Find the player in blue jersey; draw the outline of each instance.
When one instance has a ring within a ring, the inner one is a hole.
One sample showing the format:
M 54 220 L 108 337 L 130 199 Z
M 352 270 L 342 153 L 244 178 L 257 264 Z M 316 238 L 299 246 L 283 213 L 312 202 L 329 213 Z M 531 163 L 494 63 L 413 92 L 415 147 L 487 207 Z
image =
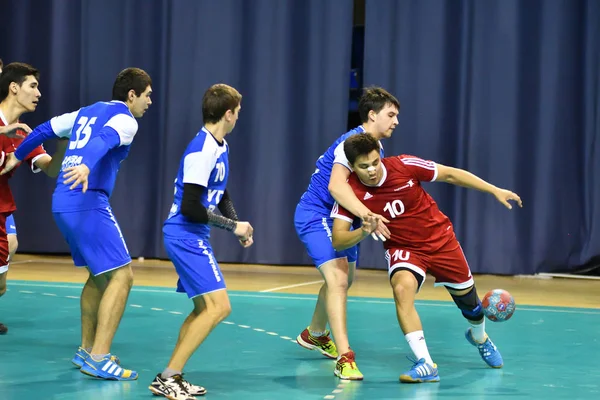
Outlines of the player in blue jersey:
M 21 160 L 36 146 L 51 138 L 71 138 L 61 168 L 62 175 L 58 180 L 53 194 L 52 209 L 55 220 L 70 248 L 75 266 L 89 269 L 89 276 L 81 295 L 82 342 L 72 361 L 83 373 L 99 378 L 111 380 L 133 380 L 138 378 L 137 372 L 120 367 L 118 358 L 110 354 L 110 347 L 122 316 L 133 281 L 130 256 L 119 226 L 112 212 L 109 202 L 120 164 L 127 156 L 138 127 L 136 118 L 141 118 L 151 104 L 151 77 L 144 71 L 137 68 L 127 68 L 119 73 L 113 85 L 112 102 L 98 102 L 70 113 L 55 117 L 34 129 L 13 154 L 8 156 L 4 173 Z
M 176 345 L 166 369 L 157 375 L 149 387 L 152 393 L 174 400 L 193 400 L 195 395 L 204 395 L 207 391 L 202 387 L 193 385 L 183 379 L 183 370 L 188 360 L 215 327 L 230 314 L 231 307 L 223 277 L 209 241 L 211 226 L 232 231 L 243 247 L 251 247 L 253 229 L 249 222 L 240 222 L 226 187 L 229 173 L 228 145 L 224 137 L 234 129 L 241 107 L 241 96 L 237 90 L 225 84 L 216 84 L 209 88 L 203 96 L 202 109 L 204 125 L 187 147 L 180 162 L 175 184 L 174 202 L 163 227 L 164 243 L 168 255 L 174 265 L 178 275 L 177 291 L 185 293 L 193 302 L 194 308 L 184 321 Z M 213 213 L 217 207 L 222 215 Z
M 308 188 L 301 198 L 297 206 L 294 219 L 297 234 L 305 246 L 309 255 L 325 280 L 321 288 L 311 323 L 297 338 L 298 344 L 310 350 L 317 350 L 327 357 L 337 359 L 334 374 L 342 379 L 362 380 L 363 376 L 356 365 L 354 352 L 350 348 L 346 324 L 346 303 L 348 290 L 352 283 L 355 272 L 358 250 L 356 246 L 343 251 L 334 251 L 331 240 L 331 230 L 334 220 L 329 216 L 335 201 L 360 218 L 371 213 L 354 194 L 347 182 L 351 169 L 343 149 L 344 140 L 354 134 L 370 134 L 379 140 L 391 137 L 393 131 L 398 123 L 399 102 L 393 95 L 379 87 L 366 88 L 359 101 L 359 112 L 362 124 L 338 138 L 317 161 L 316 169 L 311 178 Z M 389 236 L 389 230 L 381 223 L 377 233 L 382 240 Z M 335 340 L 335 345 L 327 329 L 328 322 Z M 381 222 L 388 222 L 384 217 L 376 216 Z M 381 146 L 381 155 L 383 158 L 383 146 Z

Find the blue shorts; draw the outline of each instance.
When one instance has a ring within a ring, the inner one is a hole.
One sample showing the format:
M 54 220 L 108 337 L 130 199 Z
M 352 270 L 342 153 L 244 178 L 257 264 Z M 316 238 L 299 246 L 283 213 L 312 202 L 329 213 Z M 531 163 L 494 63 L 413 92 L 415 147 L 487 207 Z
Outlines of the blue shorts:
M 164 243 L 167 254 L 174 265 L 179 278 L 177 285 L 177 292 L 185 293 L 191 298 L 212 292 L 225 289 L 226 287 L 223 275 L 215 258 L 210 243 L 204 239 L 188 239 L 176 238 L 164 235 Z
M 108 208 L 69 212 L 53 212 L 54 218 L 60 231 L 69 245 L 75 266 L 80 267 L 87 266 L 94 276 L 113 270 L 131 263 L 131 258 L 119 226 L 109 206 Z
M 7 235 L 17 235 L 16 225 L 14 219 L 13 215 L 12 214 L 8 216 L 6 220 L 6 231 Z
M 356 262 L 358 255 L 357 246 L 341 251 L 337 251 L 333 248 L 331 240 L 331 231 L 333 224 L 333 220 L 329 215 L 306 207 L 298 203 L 295 214 L 294 223 L 298 236 L 303 243 L 307 250 L 308 254 L 313 260 L 314 265 L 318 268 L 325 263 L 331 260 L 346 257 L 349 262 Z

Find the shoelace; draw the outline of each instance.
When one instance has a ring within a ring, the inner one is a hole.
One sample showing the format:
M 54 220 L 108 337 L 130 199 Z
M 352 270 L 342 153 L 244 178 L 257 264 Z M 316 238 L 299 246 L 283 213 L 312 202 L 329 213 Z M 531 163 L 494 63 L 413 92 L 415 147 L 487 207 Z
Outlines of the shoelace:
M 413 363 L 413 367 L 412 366 L 411 370 L 414 369 L 417 365 L 421 365 L 426 372 L 426 374 L 424 374 L 419 369 L 415 369 L 419 375 L 420 376 L 424 376 L 433 373 L 433 366 L 428 364 L 426 361 L 424 364 L 419 364 L 419 361 L 412 357 L 408 356 L 406 358 Z
M 183 392 L 188 393 L 188 391 L 185 385 L 185 383 L 186 383 L 190 384 L 186 381 L 185 381 L 181 375 L 176 375 L 172 376 L 172 378 L 177 384 Z

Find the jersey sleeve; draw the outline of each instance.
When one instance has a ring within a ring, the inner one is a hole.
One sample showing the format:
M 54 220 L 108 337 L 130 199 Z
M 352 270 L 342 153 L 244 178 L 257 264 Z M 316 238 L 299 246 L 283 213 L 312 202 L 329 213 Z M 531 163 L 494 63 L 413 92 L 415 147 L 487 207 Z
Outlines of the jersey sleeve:
M 198 151 L 187 154 L 184 159 L 183 176 L 183 184 L 188 183 L 200 185 L 204 187 L 208 187 L 208 181 L 211 173 L 216 163 L 214 155 L 206 151 Z
M 50 125 L 54 133 L 57 137 L 64 138 L 70 138 L 72 129 L 75 123 L 79 110 L 72 112 L 63 114 L 59 116 L 53 117 L 50 121 Z
M 46 156 L 49 156 L 46 152 L 42 145 L 41 145 L 37 147 L 25 158 L 25 160 L 29 165 L 33 173 L 38 173 L 42 171 L 41 169 L 35 166 L 35 162 L 39 159 Z
M 337 163 L 342 165 L 346 167 L 348 170 L 352 171 L 352 170 L 346 157 L 344 150 L 344 141 L 340 142 L 334 151 L 334 159 L 333 164 Z
M 411 173 L 416 179 L 420 181 L 431 182 L 437 178 L 438 172 L 435 162 L 428 160 L 421 159 L 421 158 L 409 155 L 403 155 L 398 157 L 400 161 Z
M 119 146 L 125 146 L 131 144 L 137 132 L 138 126 L 137 122 L 134 118 L 129 115 L 123 114 L 116 114 L 107 121 L 105 125 L 112 128 L 116 131 L 119 136 L 120 142 Z
M 335 202 L 332 208 L 332 210 L 329 217 L 334 218 L 341 219 L 348 222 L 352 224 L 354 222 L 355 216 L 350 212 L 341 206 L 336 202 Z

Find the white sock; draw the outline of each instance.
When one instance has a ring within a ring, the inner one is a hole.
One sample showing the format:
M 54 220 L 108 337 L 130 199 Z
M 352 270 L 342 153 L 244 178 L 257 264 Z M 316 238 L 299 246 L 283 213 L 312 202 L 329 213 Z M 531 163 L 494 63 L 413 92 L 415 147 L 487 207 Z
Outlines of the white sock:
M 426 362 L 432 366 L 434 363 L 429 353 L 424 336 L 423 330 L 411 332 L 405 335 L 405 339 L 406 339 L 417 360 L 424 358 Z
M 313 331 L 309 329 L 309 334 L 314 337 L 321 337 L 325 335 L 327 331 L 321 331 L 323 332 L 317 331 Z
M 476 324 L 470 321 L 469 322 L 471 329 L 471 333 L 474 340 L 479 343 L 483 343 L 486 339 L 487 336 L 485 332 L 485 317 L 480 324 Z

